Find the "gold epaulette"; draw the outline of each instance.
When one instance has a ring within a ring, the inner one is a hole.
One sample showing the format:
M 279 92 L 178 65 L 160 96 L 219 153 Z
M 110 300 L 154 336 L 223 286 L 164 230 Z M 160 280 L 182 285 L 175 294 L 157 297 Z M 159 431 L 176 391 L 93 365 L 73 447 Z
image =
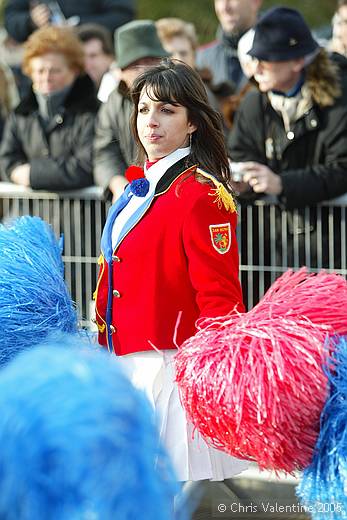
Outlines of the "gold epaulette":
M 215 197 L 214 203 L 217 203 L 219 210 L 223 205 L 226 210 L 232 213 L 237 211 L 236 205 L 233 197 L 231 193 L 229 193 L 225 186 L 212 175 L 199 168 L 197 168 L 196 172 L 206 178 L 212 181 L 215 187 L 212 191 L 214 192 L 209 194 L 210 195 Z

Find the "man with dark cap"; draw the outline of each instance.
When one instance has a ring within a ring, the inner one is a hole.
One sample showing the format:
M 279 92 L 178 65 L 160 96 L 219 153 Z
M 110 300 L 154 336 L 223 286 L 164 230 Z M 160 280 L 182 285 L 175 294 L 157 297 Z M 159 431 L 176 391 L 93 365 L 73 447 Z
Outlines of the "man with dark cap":
M 135 143 L 130 128 L 130 118 L 132 110 L 132 103 L 129 95 L 129 91 L 133 82 L 139 74 L 149 67 L 157 64 L 159 59 L 170 56 L 163 48 L 158 36 L 154 22 L 149 20 L 137 20 L 124 25 L 115 32 L 115 47 L 117 64 L 120 69 L 121 80 L 118 86 L 110 95 L 107 101 L 100 109 L 97 120 L 94 147 L 94 179 L 96 184 L 111 192 L 113 201 L 121 195 L 127 182 L 124 175 L 127 167 L 134 161 L 135 149 Z
M 253 44 L 249 53 L 255 60 L 255 78 L 260 90 L 250 92 L 240 106 L 229 143 L 229 149 L 233 161 L 242 162 L 243 181 L 234 185 L 242 199 L 254 200 L 264 195 L 276 196 L 278 202 L 277 257 L 282 264 L 285 253 L 282 244 L 281 210 L 287 210 L 289 228 L 292 221 L 291 210 L 315 205 L 322 201 L 334 198 L 347 192 L 347 105 L 338 68 L 313 38 L 311 32 L 298 11 L 283 6 L 267 11 L 256 24 Z M 287 265 L 292 265 L 294 241 L 300 264 L 316 263 L 312 250 L 310 258 L 305 251 L 305 235 L 302 230 L 304 211 L 298 211 L 295 216 L 296 230 L 287 229 L 288 241 L 285 246 L 287 255 Z M 310 235 L 309 242 L 316 241 L 316 215 L 311 211 Z M 328 236 L 322 232 L 323 265 L 326 261 L 323 256 L 328 253 Z

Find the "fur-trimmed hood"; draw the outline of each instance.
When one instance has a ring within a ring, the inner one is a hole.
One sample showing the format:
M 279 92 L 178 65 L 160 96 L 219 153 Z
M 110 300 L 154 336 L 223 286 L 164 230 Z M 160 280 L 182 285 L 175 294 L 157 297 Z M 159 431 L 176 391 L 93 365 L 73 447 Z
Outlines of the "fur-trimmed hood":
M 310 92 L 313 102 L 322 108 L 328 106 L 332 106 L 337 98 L 341 97 L 342 93 L 341 76 L 341 66 L 338 61 L 328 55 L 328 54 L 324 49 L 320 49 L 319 53 L 306 69 L 306 77 L 305 84 Z
M 97 98 L 96 91 L 93 81 L 86 75 L 81 75 L 76 78 L 73 84 L 70 91 L 66 97 L 63 105 L 66 110 L 73 113 L 81 113 L 88 112 L 97 113 L 100 103 Z M 15 109 L 15 113 L 21 115 L 28 115 L 37 110 L 38 110 L 38 103 L 34 92 L 33 90 L 24 98 Z

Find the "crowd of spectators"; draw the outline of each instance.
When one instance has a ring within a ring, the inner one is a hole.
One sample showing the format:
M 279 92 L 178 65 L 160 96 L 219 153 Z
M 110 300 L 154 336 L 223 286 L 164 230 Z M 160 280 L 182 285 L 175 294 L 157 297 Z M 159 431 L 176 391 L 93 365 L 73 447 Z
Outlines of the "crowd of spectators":
M 276 202 L 279 216 L 277 234 L 281 234 L 281 213 L 304 208 L 347 192 L 347 57 L 347 0 L 338 0 L 332 23 L 332 38 L 324 48 L 319 46 L 299 11 L 284 7 L 263 11 L 262 0 L 214 0 L 215 13 L 219 23 L 216 39 L 200 48 L 194 24 L 177 18 L 165 18 L 158 20 L 135 20 L 134 2 L 126 0 L 75 2 L 71 0 L 44 1 L 8 0 L 5 10 L 5 28 L 9 39 L 21 49 L 21 65 L 24 76 L 20 77 L 15 63 L 7 63 L 0 55 L 0 128 L 1 136 L 0 158 L 1 180 L 34 188 L 55 191 L 77 189 L 95 184 L 101 187 L 109 200 L 118 199 L 127 182 L 125 171 L 134 161 L 134 142 L 129 123 L 132 110 L 129 90 L 135 78 L 144 70 L 170 54 L 197 69 L 204 81 L 210 103 L 222 116 L 232 164 L 239 163 L 234 185 L 241 204 L 250 204 L 270 194 Z M 312 222 L 312 237 L 315 237 L 315 222 Z M 299 249 L 305 247 L 299 236 Z M 292 254 L 288 245 L 288 263 Z M 21 83 L 29 78 L 29 84 Z
M 241 210 L 241 239 L 239 248 L 242 265 L 247 267 L 241 277 L 246 304 L 249 293 L 247 266 L 268 268 L 264 290 L 271 282 L 272 268 L 308 265 L 312 268 L 331 267 L 339 270 L 346 262 L 347 227 L 336 218 L 331 223 L 331 213 L 325 215 L 319 204 L 347 193 L 347 0 L 338 0 L 332 22 L 332 38 L 323 47 L 316 39 L 299 11 L 286 7 L 275 7 L 267 11 L 262 11 L 262 0 L 214 0 L 215 13 L 219 23 L 216 39 L 201 47 L 194 24 L 177 18 L 163 18 L 159 20 L 136 20 L 134 0 L 37 0 L 7 0 L 4 19 L 6 34 L 0 34 L 0 180 L 31 189 L 53 192 L 76 190 L 95 185 L 102 189 L 104 198 L 113 202 L 119 198 L 128 182 L 125 171 L 136 160 L 134 139 L 131 129 L 132 102 L 129 92 L 134 81 L 141 73 L 169 56 L 187 63 L 199 73 L 204 82 L 210 104 L 222 117 L 229 154 L 231 182 Z M 68 222 L 82 221 L 82 232 L 71 239 L 84 243 L 86 235 L 96 226 L 73 214 Z M 245 211 L 270 198 L 272 204 L 260 214 Z M 94 259 L 98 251 L 81 246 L 80 255 Z M 260 295 L 257 291 L 252 298 L 253 304 Z

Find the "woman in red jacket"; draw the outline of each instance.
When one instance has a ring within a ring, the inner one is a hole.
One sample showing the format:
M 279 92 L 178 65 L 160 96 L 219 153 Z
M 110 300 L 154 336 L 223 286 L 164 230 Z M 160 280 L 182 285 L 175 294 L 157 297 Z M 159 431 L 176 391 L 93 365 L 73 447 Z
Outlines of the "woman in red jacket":
M 99 331 L 99 342 L 122 359 L 135 385 L 144 388 L 159 415 L 161 435 L 170 453 L 180 480 L 223 479 L 241 471 L 246 464 L 206 445 L 196 433 L 192 439 L 191 425 L 187 424 L 174 381 L 173 356 L 181 343 L 196 332 L 196 322 L 207 317 L 217 317 L 231 312 L 244 310 L 238 274 L 238 251 L 235 234 L 237 216 L 229 182 L 228 163 L 219 116 L 208 104 L 205 89 L 197 73 L 183 63 L 168 60 L 142 74 L 134 83 L 132 94 L 134 105 L 133 128 L 139 151 L 138 162 L 144 166 L 145 176 L 132 182 L 110 210 L 101 241 L 100 271 L 96 294 L 96 319 Z

